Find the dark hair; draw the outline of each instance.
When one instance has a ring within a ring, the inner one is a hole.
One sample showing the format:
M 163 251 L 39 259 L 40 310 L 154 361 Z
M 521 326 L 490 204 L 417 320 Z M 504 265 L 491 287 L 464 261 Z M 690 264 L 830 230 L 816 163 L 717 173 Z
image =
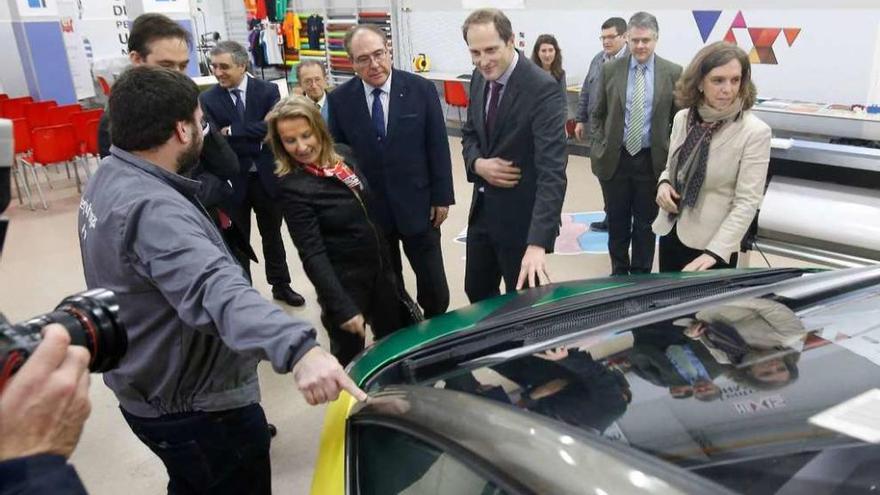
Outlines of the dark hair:
M 179 72 L 164 68 L 142 65 L 129 67 L 115 82 L 109 98 L 108 112 L 110 116 L 110 129 L 112 144 L 125 151 L 141 151 L 153 149 L 162 145 L 170 138 L 178 122 L 194 122 L 193 116 L 198 106 L 199 90 L 195 83 L 187 76 Z
M 674 93 L 676 103 L 679 108 L 695 108 L 703 102 L 703 96 L 698 87 L 709 72 L 734 60 L 738 60 L 742 68 L 739 96 L 742 101 L 742 110 L 748 110 L 753 106 L 756 100 L 757 90 L 751 78 L 751 68 L 749 58 L 745 51 L 735 45 L 723 41 L 719 41 L 706 46 L 699 51 L 677 81 Z
M 301 81 L 301 70 L 306 67 L 315 66 L 321 67 L 322 75 L 326 77 L 326 69 L 323 63 L 316 60 L 310 59 L 306 59 L 297 64 L 295 68 L 295 72 L 297 77 L 297 81 Z
M 469 28 L 475 24 L 483 24 L 492 23 L 500 37 L 505 43 L 513 40 L 514 35 L 510 21 L 507 17 L 501 10 L 489 8 L 479 9 L 473 12 L 467 17 L 462 26 L 462 32 L 465 43 L 468 42 L 467 36 Z
M 351 51 L 351 43 L 353 38 L 358 32 L 365 31 L 371 32 L 379 36 L 383 41 L 383 43 L 387 43 L 387 33 L 375 25 L 369 24 L 361 24 L 353 27 L 348 30 L 345 35 L 343 41 L 345 51 L 348 53 L 349 57 L 353 58 Z
M 192 35 L 179 24 L 165 15 L 156 13 L 147 13 L 139 16 L 132 23 L 129 31 L 128 44 L 128 52 L 136 52 L 142 57 L 148 56 L 150 52 L 150 43 L 159 39 L 174 38 L 183 40 L 190 49 L 193 45 Z
M 615 28 L 618 35 L 624 34 L 627 30 L 627 21 L 620 17 L 613 17 L 608 19 L 601 25 L 601 29 L 603 30 L 611 28 Z
M 537 39 L 533 48 L 531 59 L 534 63 L 543 68 L 543 64 L 539 56 L 539 51 L 542 44 L 549 44 L 553 46 L 555 50 L 555 56 L 550 68 L 550 72 L 558 82 L 563 77 L 562 60 L 562 55 L 556 39 L 553 35 L 547 34 L 542 34 Z

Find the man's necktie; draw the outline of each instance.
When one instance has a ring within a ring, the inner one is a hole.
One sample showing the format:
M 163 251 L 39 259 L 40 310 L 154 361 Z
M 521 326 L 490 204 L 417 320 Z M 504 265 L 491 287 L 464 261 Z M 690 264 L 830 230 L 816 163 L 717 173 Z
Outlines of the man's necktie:
M 636 68 L 635 84 L 632 98 L 632 102 L 629 125 L 625 139 L 625 147 L 630 155 L 634 155 L 641 151 L 642 145 L 642 133 L 645 122 L 646 111 L 645 107 L 646 99 L 646 66 L 639 64 Z
M 373 97 L 372 108 L 372 122 L 377 134 L 377 138 L 381 141 L 386 136 L 384 111 L 382 105 L 381 99 L 382 89 L 380 88 L 375 88 L 372 92 Z
M 244 102 L 241 96 L 242 92 L 241 89 L 236 88 L 236 89 L 231 90 L 234 98 L 235 108 L 241 123 L 245 123 L 245 111 Z
M 486 132 L 488 136 L 491 136 L 492 130 L 494 127 L 498 109 L 501 89 L 503 88 L 503 84 L 494 81 L 490 81 L 490 98 L 486 115 Z

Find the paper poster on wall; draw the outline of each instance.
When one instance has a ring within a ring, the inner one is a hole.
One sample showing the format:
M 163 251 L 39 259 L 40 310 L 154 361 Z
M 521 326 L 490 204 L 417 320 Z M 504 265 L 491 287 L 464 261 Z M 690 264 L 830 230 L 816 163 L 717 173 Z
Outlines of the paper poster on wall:
M 57 5 L 55 0 L 16 0 L 20 16 L 25 17 L 56 16 L 58 13 Z
M 486 7 L 501 9 L 525 9 L 525 0 L 462 0 L 462 7 L 466 9 L 471 9 L 488 8 Z
M 90 64 L 86 55 L 83 39 L 77 28 L 77 21 L 72 17 L 66 16 L 61 18 L 62 34 L 67 54 L 77 100 L 94 97 L 95 93 Z
M 174 13 L 181 13 L 190 14 L 190 9 L 189 0 L 142 0 L 143 12 Z

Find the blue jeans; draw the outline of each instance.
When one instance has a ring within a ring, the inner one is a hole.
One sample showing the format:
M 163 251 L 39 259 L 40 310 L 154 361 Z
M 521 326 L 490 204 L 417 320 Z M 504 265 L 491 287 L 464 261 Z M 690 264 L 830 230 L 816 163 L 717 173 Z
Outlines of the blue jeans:
M 263 410 L 258 403 L 240 408 L 216 412 L 197 412 L 170 414 L 155 418 L 143 418 L 131 415 L 122 409 L 122 414 L 137 437 L 160 458 L 166 467 L 169 477 L 168 494 L 271 494 L 271 472 L 269 452 L 270 438 L 267 421 Z

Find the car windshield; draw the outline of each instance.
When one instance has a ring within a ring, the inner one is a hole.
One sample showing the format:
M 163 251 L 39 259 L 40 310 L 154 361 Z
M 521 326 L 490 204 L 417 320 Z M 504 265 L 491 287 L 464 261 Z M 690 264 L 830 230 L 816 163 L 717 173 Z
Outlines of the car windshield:
M 589 336 L 579 341 L 434 380 L 426 385 L 459 390 L 503 402 L 610 438 L 686 468 L 740 492 L 755 493 L 813 493 L 817 486 L 826 486 L 826 493 L 872 490 L 880 481 L 880 448 L 837 431 L 814 425 L 809 418 L 879 386 L 880 376 L 880 287 L 873 286 L 848 293 L 798 299 L 777 294 L 726 300 L 658 322 Z

